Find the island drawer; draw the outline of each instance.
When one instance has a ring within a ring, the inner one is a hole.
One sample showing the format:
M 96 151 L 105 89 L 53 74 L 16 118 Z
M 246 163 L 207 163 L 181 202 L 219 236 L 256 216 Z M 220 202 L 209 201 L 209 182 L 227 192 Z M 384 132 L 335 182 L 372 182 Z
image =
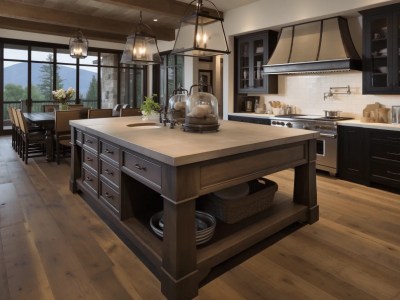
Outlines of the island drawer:
M 120 209 L 120 196 L 118 192 L 116 191 L 103 181 L 101 179 L 100 184 L 100 200 L 104 202 L 107 206 L 111 208 L 113 212 L 118 213 L 119 213 Z
M 98 158 L 96 154 L 91 153 L 91 152 L 84 149 L 83 150 L 83 164 L 88 166 L 94 170 L 97 174 L 98 171 Z
M 83 136 L 83 145 L 92 149 L 97 152 L 98 148 L 98 142 L 97 138 L 86 133 L 84 133 Z
M 123 152 L 123 166 L 134 174 L 147 180 L 158 186 L 161 186 L 161 166 L 143 158 L 142 158 L 135 154 L 127 152 Z
M 88 187 L 90 188 L 90 190 L 96 194 L 97 194 L 98 190 L 98 177 L 84 167 L 82 170 L 83 179 L 83 183 Z
M 119 148 L 103 141 L 100 141 L 100 150 L 101 156 L 105 156 L 106 157 L 118 165 L 119 165 L 119 161 L 120 155 Z
M 103 177 L 105 178 L 117 188 L 119 188 L 120 184 L 120 173 L 119 169 L 113 166 L 109 163 L 101 159 L 100 162 L 101 166 L 100 167 L 100 172 L 102 179 Z

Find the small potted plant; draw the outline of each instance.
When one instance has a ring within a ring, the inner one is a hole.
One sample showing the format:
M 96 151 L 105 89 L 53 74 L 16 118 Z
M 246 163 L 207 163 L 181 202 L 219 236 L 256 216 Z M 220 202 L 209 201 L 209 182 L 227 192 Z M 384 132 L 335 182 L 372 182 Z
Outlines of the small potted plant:
M 161 108 L 159 104 L 154 99 L 158 96 L 154 93 L 151 97 L 145 96 L 145 100 L 142 104 L 140 108 L 141 112 L 143 116 L 143 120 L 154 119 L 158 119 L 159 117 L 159 113 Z

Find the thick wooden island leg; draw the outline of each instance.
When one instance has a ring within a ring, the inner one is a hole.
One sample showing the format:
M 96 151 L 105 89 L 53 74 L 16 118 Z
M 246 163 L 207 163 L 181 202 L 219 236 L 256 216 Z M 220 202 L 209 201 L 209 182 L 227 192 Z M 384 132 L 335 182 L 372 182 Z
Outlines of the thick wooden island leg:
M 197 260 L 196 253 L 195 230 L 195 203 L 194 199 L 183 202 L 177 204 L 167 199 L 164 199 L 164 225 L 162 270 L 161 287 L 163 294 L 169 299 L 192 299 L 197 295 L 198 291 Z
M 317 204 L 316 177 L 316 142 L 317 141 L 313 140 L 308 143 L 308 163 L 295 167 L 294 190 L 294 194 L 293 196 L 294 202 L 302 204 L 308 206 L 308 217 L 307 222 L 310 224 L 315 223 L 319 218 L 319 208 Z

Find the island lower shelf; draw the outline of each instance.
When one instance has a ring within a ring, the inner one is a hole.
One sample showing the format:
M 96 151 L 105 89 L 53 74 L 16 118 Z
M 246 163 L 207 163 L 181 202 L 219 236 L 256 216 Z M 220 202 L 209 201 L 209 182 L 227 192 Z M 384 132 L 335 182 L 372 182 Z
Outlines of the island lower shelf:
M 306 222 L 308 217 L 308 210 L 307 206 L 293 202 L 289 197 L 278 191 L 275 196 L 274 204 L 266 210 L 234 224 L 227 224 L 218 220 L 215 233 L 211 240 L 204 244 L 197 246 L 196 250 L 197 264 L 200 276 L 208 274 L 209 270 L 261 241 L 278 232 L 284 228 L 296 222 Z M 148 211 L 140 215 L 121 220 L 113 213 L 109 209 L 105 204 L 97 200 L 92 197 L 93 193 L 80 182 L 79 187 L 89 195 L 88 203 L 94 208 L 96 212 L 102 215 L 116 227 L 134 246 L 140 252 L 139 256 L 145 257 L 146 262 L 150 263 L 149 267 L 157 277 L 160 277 L 160 269 L 162 265 L 162 256 L 163 240 L 154 234 L 150 226 L 150 219 L 153 214 L 158 212 L 158 210 Z

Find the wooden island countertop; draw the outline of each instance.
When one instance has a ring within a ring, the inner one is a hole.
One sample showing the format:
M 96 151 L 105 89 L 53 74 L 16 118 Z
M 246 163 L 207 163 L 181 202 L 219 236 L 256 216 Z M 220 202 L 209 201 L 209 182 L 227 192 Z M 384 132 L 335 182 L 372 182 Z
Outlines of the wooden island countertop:
M 316 158 L 316 140 L 319 132 L 288 128 L 284 128 L 230 121 L 220 121 L 219 132 L 195 133 L 185 132 L 179 127 L 171 129 L 167 126 L 155 126 L 137 117 L 71 120 L 72 143 L 71 176 L 70 188 L 74 192 L 81 192 L 88 203 L 122 236 L 128 240 L 161 282 L 162 293 L 169 299 L 190 299 L 196 296 L 200 284 L 213 268 L 290 225 L 299 222 L 311 224 L 317 221 L 319 216 L 317 203 L 315 162 Z M 267 175 L 288 168 L 295 168 L 293 198 L 273 205 L 270 209 L 231 226 L 218 222 L 215 237 L 205 244 L 196 247 L 194 223 L 197 198 L 203 195 Z M 149 227 L 149 217 L 160 210 L 164 212 L 164 236 L 162 241 L 156 237 Z

